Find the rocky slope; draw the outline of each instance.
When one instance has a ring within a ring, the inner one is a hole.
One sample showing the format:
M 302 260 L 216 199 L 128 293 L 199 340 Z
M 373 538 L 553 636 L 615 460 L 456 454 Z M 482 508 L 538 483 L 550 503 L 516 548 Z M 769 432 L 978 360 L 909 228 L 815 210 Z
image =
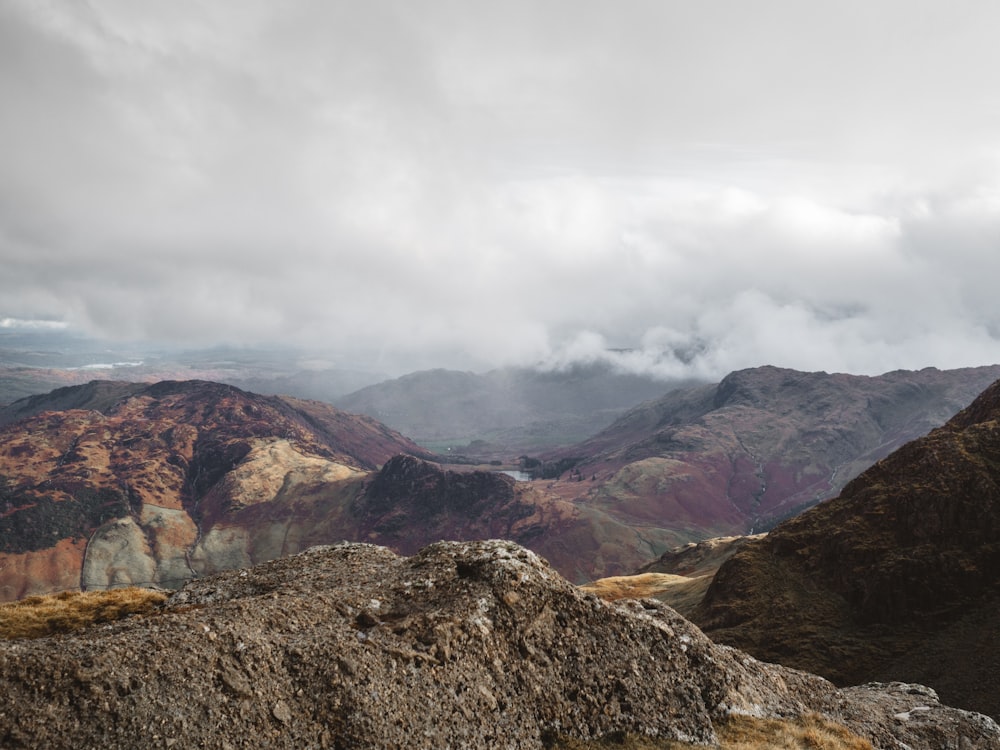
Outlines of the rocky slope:
M 320 403 L 257 396 L 220 384 L 186 381 L 150 385 L 98 382 L 16 402 L 6 413 L 21 420 L 0 430 L 0 599 L 7 600 L 35 592 L 126 583 L 175 585 L 193 575 L 301 549 L 286 528 L 270 529 L 265 517 L 246 529 L 225 522 L 242 509 L 322 485 L 331 498 L 348 491 L 378 465 L 401 451 L 421 453 L 421 448 L 369 418 L 349 415 Z
M 644 530 L 671 526 L 680 541 L 763 531 L 780 520 L 835 494 L 854 476 L 898 447 L 940 425 L 965 406 L 1000 375 L 1000 366 L 947 371 L 932 369 L 893 372 L 875 377 L 800 372 L 768 366 L 731 373 L 721 383 L 674 391 L 655 401 L 639 406 L 587 441 L 543 456 L 551 463 L 575 462 L 555 490 L 617 520 Z
M 775 528 L 767 537 L 748 543 L 719 569 L 695 618 L 714 637 L 746 649 L 758 657 L 804 668 L 846 683 L 887 677 L 923 682 L 936 688 L 949 702 L 1000 716 L 1000 646 L 995 625 L 1000 612 L 1000 386 L 998 382 L 942 427 L 900 449 L 849 483 L 840 496 Z
M 68 635 L 0 643 L 0 674 L 6 699 L 0 715 L 0 745 L 11 748 L 255 747 L 282 748 L 541 748 L 605 737 L 619 743 L 629 735 L 710 746 L 716 742 L 716 724 L 736 714 L 790 718 L 816 712 L 869 739 L 876 748 L 1000 748 L 1000 728 L 988 718 L 942 706 L 931 691 L 910 684 L 876 685 L 840 690 L 821 678 L 756 661 L 737 651 L 716 645 L 670 609 L 651 600 L 608 604 L 576 590 L 534 554 L 507 542 L 439 543 L 410 558 L 400 558 L 384 548 L 353 544 L 316 548 L 292 557 L 194 582 L 173 596 L 160 614 L 137 617 Z

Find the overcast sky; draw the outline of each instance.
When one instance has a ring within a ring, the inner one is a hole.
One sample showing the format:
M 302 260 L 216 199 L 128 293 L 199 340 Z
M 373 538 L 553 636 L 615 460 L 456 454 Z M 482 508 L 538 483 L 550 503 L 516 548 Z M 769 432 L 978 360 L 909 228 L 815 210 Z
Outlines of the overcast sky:
M 54 321 L 97 336 L 205 346 L 214 344 L 307 346 L 397 372 L 433 366 L 473 368 L 592 358 L 611 348 L 630 367 L 715 377 L 737 368 L 766 364 L 872 374 L 897 368 L 952 367 L 1000 362 L 1000 4 L 993 2 L 692 0 L 323 1 L 0 0 L 0 319 Z

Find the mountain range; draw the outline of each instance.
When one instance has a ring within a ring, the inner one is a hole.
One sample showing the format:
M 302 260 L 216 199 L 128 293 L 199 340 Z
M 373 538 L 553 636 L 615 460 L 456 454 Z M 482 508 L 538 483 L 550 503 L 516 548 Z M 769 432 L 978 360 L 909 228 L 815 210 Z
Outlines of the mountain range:
M 345 411 L 367 414 L 417 441 L 442 453 L 479 459 L 499 458 L 577 443 L 602 429 L 631 408 L 644 401 L 660 397 L 667 391 L 692 383 L 684 381 L 666 381 L 648 376 L 621 372 L 606 364 L 577 364 L 564 369 L 502 368 L 482 374 L 442 369 L 422 371 L 374 384 L 331 401 Z
M 228 385 L 196 381 L 152 383 L 96 382 L 23 399 L 0 410 L 0 562 L 0 599 L 63 588 L 96 588 L 128 582 L 173 586 L 188 578 L 291 554 L 313 544 L 350 540 L 382 543 L 407 555 L 439 539 L 509 538 L 542 553 L 564 575 L 577 582 L 630 572 L 674 546 L 715 536 L 746 533 L 818 501 L 891 448 L 941 422 L 967 403 L 997 368 L 892 373 L 874 378 L 760 368 L 734 373 L 718 384 L 675 390 L 633 409 L 604 431 L 573 447 L 539 456 L 538 466 L 557 469 L 552 479 L 519 482 L 497 472 L 442 465 L 443 460 L 371 418 L 351 415 L 323 403 L 248 393 Z
M 997 369 L 902 372 L 871 378 L 760 368 L 734 373 L 718 384 L 680 389 L 642 405 L 581 444 L 540 455 L 534 468 L 558 475 L 525 483 L 495 471 L 443 466 L 435 455 L 376 421 L 317 402 L 248 393 L 228 385 L 195 381 L 142 384 L 99 381 L 17 401 L 0 414 L 0 591 L 5 599 L 61 588 L 100 589 L 130 583 L 182 588 L 159 614 L 23 645 L 0 643 L 0 671 L 12 706 L 59 705 L 44 722 L 0 719 L 4 746 L 72 746 L 101 735 L 108 747 L 128 747 L 149 726 L 162 727 L 154 739 L 189 744 L 223 736 L 235 744 L 266 736 L 276 748 L 298 744 L 386 747 L 426 734 L 424 718 L 474 747 L 508 743 L 534 747 L 677 747 L 717 742 L 741 715 L 795 723 L 813 716 L 854 738 L 830 747 L 1000 748 L 1000 728 L 983 714 L 1000 715 L 1000 651 L 994 629 L 1000 604 L 1000 380 L 956 413 L 951 409 L 973 383 Z M 617 571 L 665 540 L 713 525 L 776 526 L 767 534 L 702 541 L 660 552 L 634 576 L 588 586 L 617 605 L 570 586 L 557 572 Z M 432 543 L 437 539 L 486 539 L 500 536 L 536 549 L 556 566 L 511 542 Z M 701 488 L 700 528 L 669 512 L 693 508 Z M 153 662 L 133 658 L 142 643 L 172 658 Z M 182 684 L 190 698 L 185 711 L 168 710 Z M 700 630 L 646 594 L 674 603 Z M 738 513 L 710 517 L 728 502 Z M 642 735 L 675 744 L 643 745 Z M 330 699 L 312 700 L 320 683 Z
M 251 540 L 247 528 L 222 522 L 242 511 L 253 518 L 255 504 L 276 499 L 287 504 L 301 487 L 323 486 L 330 495 L 400 452 L 428 456 L 413 443 L 367 417 L 346 414 L 322 403 L 253 395 L 223 384 L 188 381 L 147 384 L 95 382 L 25 399 L 6 409 L 0 421 L 18 420 L 0 431 L 0 560 L 0 595 L 5 600 L 36 591 L 101 587 L 130 582 L 171 586 L 207 569 L 231 567 L 259 555 L 269 558 L 297 548 L 287 529 L 271 535 L 264 519 Z

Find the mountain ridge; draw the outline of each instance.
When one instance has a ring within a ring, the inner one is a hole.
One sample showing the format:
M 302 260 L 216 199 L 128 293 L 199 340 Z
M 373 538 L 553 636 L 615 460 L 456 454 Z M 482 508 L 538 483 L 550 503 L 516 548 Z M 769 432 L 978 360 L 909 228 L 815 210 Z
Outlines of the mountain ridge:
M 954 704 L 1000 716 L 1000 648 L 992 635 L 994 618 L 1000 615 L 1000 391 L 997 381 L 945 425 L 895 451 L 850 482 L 838 496 L 776 527 L 764 538 L 748 542 L 720 567 L 693 619 L 712 636 L 762 657 L 816 672 L 842 683 L 886 677 L 928 683 Z
M 546 461 L 574 460 L 574 471 L 583 476 L 594 476 L 602 480 L 586 501 L 621 518 L 643 519 L 652 524 L 658 518 L 669 518 L 702 530 L 701 537 L 754 533 L 833 495 L 854 476 L 896 448 L 942 424 L 1000 376 L 1000 366 L 953 370 L 894 371 L 880 376 L 808 373 L 769 366 L 731 373 L 718 384 L 679 389 L 629 411 L 609 427 L 581 443 L 542 454 Z

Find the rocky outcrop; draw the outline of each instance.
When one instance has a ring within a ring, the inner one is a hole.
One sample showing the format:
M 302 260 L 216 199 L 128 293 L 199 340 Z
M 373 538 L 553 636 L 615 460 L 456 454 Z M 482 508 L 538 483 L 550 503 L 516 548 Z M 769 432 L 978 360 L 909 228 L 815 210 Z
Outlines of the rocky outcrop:
M 942 427 L 900 449 L 851 482 L 839 497 L 779 526 L 762 539 L 748 543 L 719 569 L 695 618 L 711 635 L 763 658 L 803 668 L 845 683 L 876 679 L 905 679 L 932 685 L 951 703 L 1000 717 L 1000 647 L 994 634 L 1000 609 L 1000 381 Z
M 8 748 L 147 747 L 396 748 L 544 748 L 564 739 L 586 740 L 630 734 L 710 746 L 716 742 L 715 723 L 734 714 L 780 717 L 820 714 L 869 739 L 876 748 L 1000 748 L 1000 727 L 985 717 L 942 706 L 931 691 L 911 685 L 872 685 L 840 691 L 822 678 L 757 661 L 737 651 L 716 645 L 665 605 L 649 600 L 609 604 L 577 590 L 534 554 L 508 542 L 435 543 L 411 558 L 400 558 L 385 548 L 355 544 L 315 548 L 299 555 L 190 583 L 171 597 L 161 613 L 31 641 L 0 642 L 0 675 L 6 702 L 0 714 L 0 744 Z

